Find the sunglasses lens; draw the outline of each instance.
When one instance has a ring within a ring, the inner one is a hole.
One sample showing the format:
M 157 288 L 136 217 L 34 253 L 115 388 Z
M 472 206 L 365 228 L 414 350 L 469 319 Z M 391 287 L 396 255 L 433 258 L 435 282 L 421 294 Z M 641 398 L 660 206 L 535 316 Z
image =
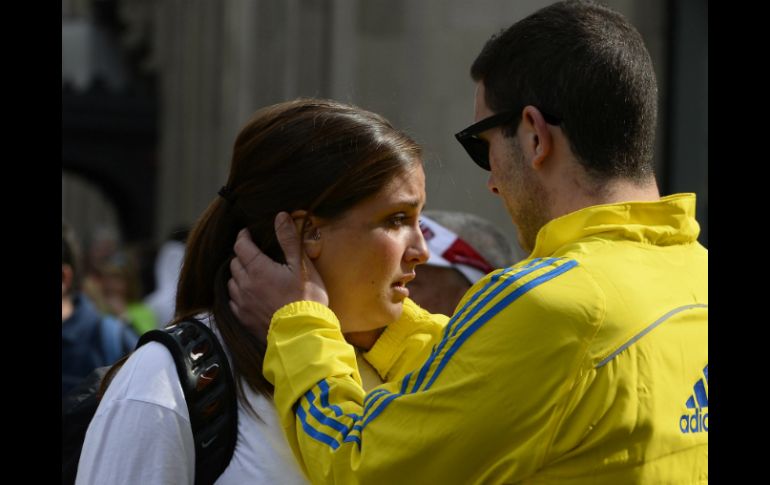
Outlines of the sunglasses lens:
M 463 140 L 463 145 L 469 155 L 478 166 L 485 170 L 489 171 L 490 169 L 488 157 L 489 147 L 487 142 L 478 138 L 470 137 Z

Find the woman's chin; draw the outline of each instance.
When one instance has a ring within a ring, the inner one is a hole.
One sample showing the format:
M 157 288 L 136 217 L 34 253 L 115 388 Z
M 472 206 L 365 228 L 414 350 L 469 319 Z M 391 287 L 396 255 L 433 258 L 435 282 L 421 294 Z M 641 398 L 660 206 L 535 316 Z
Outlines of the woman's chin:
M 368 332 L 381 329 L 385 327 L 399 319 L 403 311 L 403 301 L 388 303 L 376 316 L 370 313 L 360 318 L 354 319 L 344 319 L 341 315 L 337 315 L 340 320 L 343 334 L 358 333 Z
M 394 322 L 400 318 L 403 311 L 403 300 L 395 302 L 388 305 L 387 317 L 383 318 L 384 324 L 380 326 L 386 326 Z

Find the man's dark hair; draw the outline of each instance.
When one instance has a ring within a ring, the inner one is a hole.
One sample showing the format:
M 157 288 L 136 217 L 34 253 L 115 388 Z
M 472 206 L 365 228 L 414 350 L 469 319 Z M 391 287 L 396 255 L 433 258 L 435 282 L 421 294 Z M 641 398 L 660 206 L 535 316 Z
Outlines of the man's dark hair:
M 62 264 L 68 265 L 72 268 L 73 276 L 73 282 L 68 294 L 72 295 L 80 290 L 81 280 L 80 249 L 78 241 L 73 229 L 66 223 L 62 221 Z
M 651 176 L 657 109 L 657 86 L 651 59 L 640 34 L 621 14 L 589 1 L 564 1 L 545 7 L 494 36 L 488 41 L 472 65 L 471 74 L 473 79 L 484 83 L 486 104 L 495 113 L 531 105 L 563 119 L 561 126 L 570 141 L 571 149 L 590 176 L 599 181 L 617 177 L 641 181 Z M 505 134 L 511 136 L 518 121 Z

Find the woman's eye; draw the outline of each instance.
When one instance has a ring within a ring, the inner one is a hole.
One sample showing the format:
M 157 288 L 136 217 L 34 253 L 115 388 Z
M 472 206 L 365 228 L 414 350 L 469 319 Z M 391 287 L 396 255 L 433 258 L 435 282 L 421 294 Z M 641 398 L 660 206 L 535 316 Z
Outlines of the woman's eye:
M 399 227 L 405 224 L 407 217 L 405 214 L 396 214 L 398 215 L 391 216 L 388 220 L 388 225 L 392 227 Z

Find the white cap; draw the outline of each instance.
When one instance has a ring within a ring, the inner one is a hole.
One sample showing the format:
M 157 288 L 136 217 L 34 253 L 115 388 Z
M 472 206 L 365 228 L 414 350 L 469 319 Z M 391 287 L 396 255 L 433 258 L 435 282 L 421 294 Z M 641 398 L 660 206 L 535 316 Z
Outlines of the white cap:
M 430 257 L 426 264 L 441 267 L 454 268 L 464 275 L 468 280 L 472 284 L 494 269 L 474 248 L 452 231 L 423 214 L 420 218 L 420 227 L 430 251 Z

